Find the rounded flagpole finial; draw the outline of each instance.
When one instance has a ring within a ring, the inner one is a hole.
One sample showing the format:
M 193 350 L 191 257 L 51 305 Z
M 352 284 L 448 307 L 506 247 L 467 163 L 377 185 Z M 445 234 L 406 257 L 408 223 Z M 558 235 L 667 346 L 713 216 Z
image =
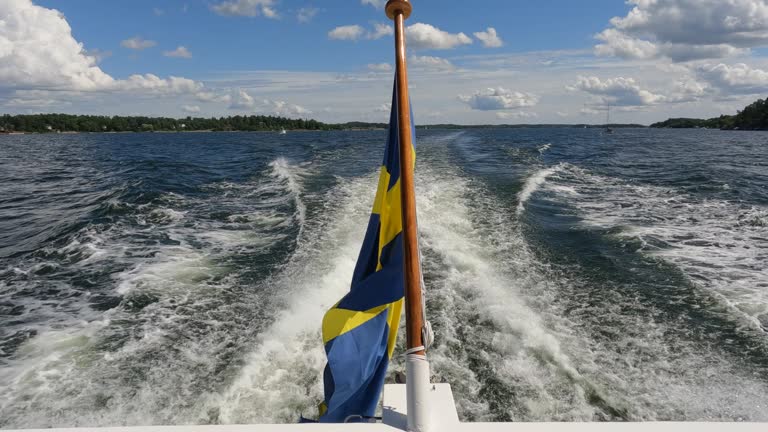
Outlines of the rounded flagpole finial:
M 409 0 L 388 0 L 385 7 L 386 14 L 390 19 L 394 20 L 395 16 L 399 12 L 403 14 L 403 18 L 406 19 L 410 16 L 413 8 Z

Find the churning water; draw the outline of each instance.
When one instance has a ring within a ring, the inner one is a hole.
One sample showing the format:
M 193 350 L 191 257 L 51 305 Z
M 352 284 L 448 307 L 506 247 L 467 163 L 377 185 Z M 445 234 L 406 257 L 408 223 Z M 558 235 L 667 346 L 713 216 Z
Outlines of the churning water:
M 323 313 L 346 292 L 372 204 L 384 132 L 310 132 L 282 135 L 253 133 L 40 135 L 0 136 L 0 427 L 288 422 L 314 414 L 322 394 L 321 373 L 325 360 L 319 331 Z M 418 139 L 417 191 L 428 313 L 438 336 L 430 353 L 433 380 L 452 383 L 460 414 L 465 421 L 720 420 L 768 421 L 768 134 L 755 132 L 620 130 L 613 135 L 582 129 L 490 129 L 420 132 Z M 404 367 L 398 353 L 390 371 Z

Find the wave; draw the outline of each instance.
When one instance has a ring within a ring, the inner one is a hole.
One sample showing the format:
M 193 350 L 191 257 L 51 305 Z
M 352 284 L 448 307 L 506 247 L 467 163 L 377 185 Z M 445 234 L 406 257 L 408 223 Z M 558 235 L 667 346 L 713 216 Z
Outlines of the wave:
M 26 316 L 18 327 L 5 328 L 15 340 L 0 339 L 0 349 L 5 362 L 0 370 L 0 387 L 7 389 L 0 403 L 0 427 L 17 426 L 31 427 L 208 422 L 208 418 L 198 413 L 199 396 L 217 391 L 245 340 L 249 340 L 278 308 L 269 289 L 253 279 L 268 272 L 292 251 L 287 239 L 295 239 L 304 225 L 301 179 L 290 172 L 294 166 L 280 159 L 264 175 L 245 183 L 219 182 L 202 187 L 200 195 L 160 194 L 140 205 L 112 199 L 104 205 L 120 210 L 109 223 L 86 225 L 63 244 L 50 245 L 2 273 L 3 284 L 10 282 L 11 291 L 3 289 L 1 301 L 14 292 L 40 293 L 11 303 Z M 61 398 L 60 394 L 72 394 L 72 398 Z M 175 394 L 186 394 L 182 401 Z
M 228 424 L 294 422 L 302 415 L 309 417 L 317 415 L 317 405 L 322 399 L 322 372 L 326 359 L 321 342 L 320 327 L 324 313 L 347 292 L 372 203 L 376 177 L 368 176 L 339 184 L 324 197 L 324 201 L 336 203 L 332 210 L 321 217 L 305 235 L 287 265 L 268 282 L 280 296 L 284 305 L 273 321 L 254 341 L 255 348 L 245 358 L 245 364 L 228 388 L 220 393 L 210 397 L 206 404 L 216 411 L 219 422 Z
M 518 201 L 517 212 L 518 216 L 523 214 L 525 210 L 525 205 L 532 195 L 538 191 L 551 175 L 555 174 L 563 170 L 565 165 L 561 164 L 553 167 L 539 169 L 529 176 L 518 195 Z
M 305 170 L 299 166 L 290 164 L 288 160 L 283 157 L 279 157 L 269 164 L 271 171 L 271 176 L 284 183 L 287 190 L 293 198 L 297 210 L 296 217 L 298 223 L 302 231 L 306 220 L 306 207 L 301 198 L 303 191 L 301 176 L 306 174 Z
M 548 185 L 548 191 L 561 196 L 577 208 L 586 226 L 604 229 L 619 229 L 617 236 L 638 240 L 638 252 L 662 259 L 678 267 L 696 285 L 706 288 L 716 295 L 739 316 L 749 322 L 753 328 L 763 329 L 768 315 L 768 283 L 765 279 L 764 264 L 768 259 L 768 208 L 724 200 L 699 198 L 677 188 L 637 184 L 595 174 L 568 164 Z

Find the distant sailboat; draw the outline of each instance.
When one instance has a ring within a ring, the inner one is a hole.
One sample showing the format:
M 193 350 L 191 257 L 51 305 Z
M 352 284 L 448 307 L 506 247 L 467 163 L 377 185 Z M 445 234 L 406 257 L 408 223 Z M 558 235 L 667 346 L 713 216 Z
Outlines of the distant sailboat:
M 613 130 L 610 126 L 610 105 L 607 105 L 607 109 L 606 124 L 605 133 L 609 134 L 613 134 L 614 131 Z
M 279 133 L 279 134 L 283 135 L 288 133 L 287 132 L 284 128 L 280 130 Z

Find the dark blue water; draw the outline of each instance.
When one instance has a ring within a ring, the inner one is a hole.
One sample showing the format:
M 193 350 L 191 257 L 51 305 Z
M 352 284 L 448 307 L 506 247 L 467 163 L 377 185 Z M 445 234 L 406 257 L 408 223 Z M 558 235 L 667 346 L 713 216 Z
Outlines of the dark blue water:
M 384 131 L 272 134 L 250 133 L 41 135 L 0 136 L 0 427 L 276 422 L 293 421 L 300 412 L 311 417 L 322 394 L 320 375 L 325 360 L 319 334 L 322 315 L 346 291 L 372 202 L 384 139 Z M 464 421 L 768 420 L 768 134 L 759 132 L 619 130 L 612 136 L 590 129 L 427 130 L 418 135 L 417 193 L 429 317 L 438 334 L 430 355 L 434 381 L 451 382 Z M 403 368 L 398 357 L 391 371 Z

